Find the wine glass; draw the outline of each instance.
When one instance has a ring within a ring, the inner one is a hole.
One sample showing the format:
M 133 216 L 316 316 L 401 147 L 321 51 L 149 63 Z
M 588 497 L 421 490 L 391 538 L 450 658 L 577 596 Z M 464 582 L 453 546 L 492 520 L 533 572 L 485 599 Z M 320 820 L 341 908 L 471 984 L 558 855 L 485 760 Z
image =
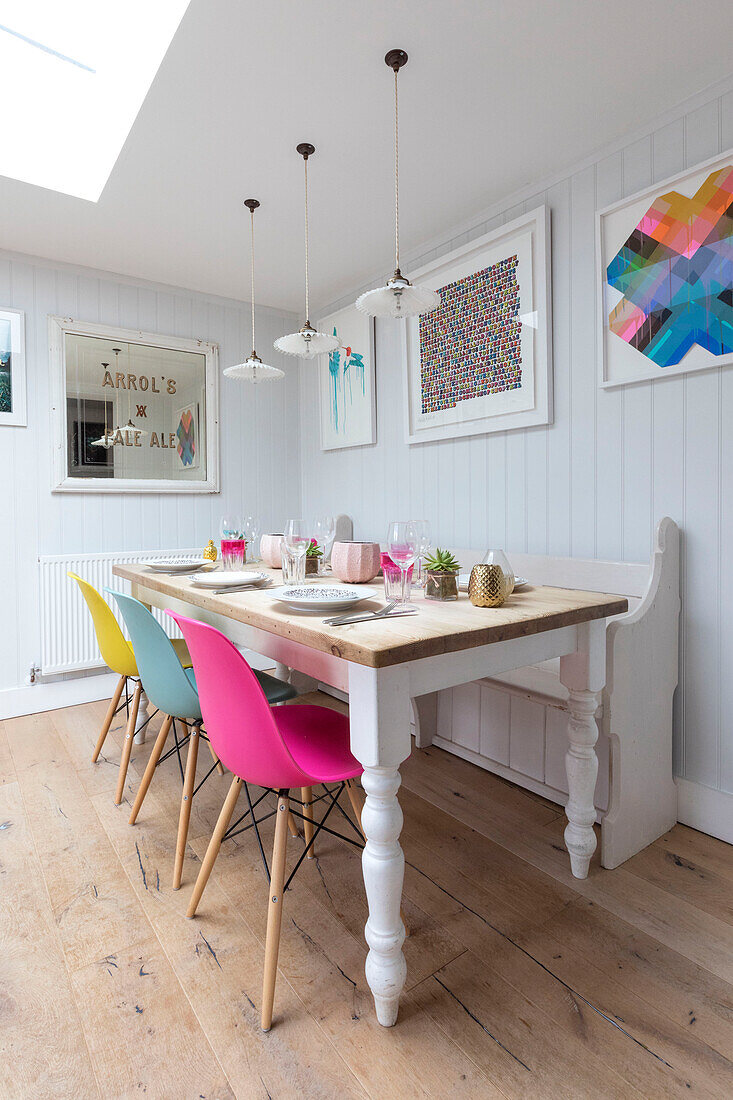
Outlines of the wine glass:
M 306 552 L 311 542 L 311 537 L 306 524 L 302 519 L 290 519 L 286 526 L 284 536 L 284 543 L 299 572 L 301 559 L 305 559 Z
M 313 535 L 322 551 L 322 555 L 318 560 L 318 572 L 322 575 L 325 570 L 326 560 L 330 553 L 335 535 L 335 520 L 333 516 L 327 515 L 316 518 L 314 525 Z
M 221 518 L 220 525 L 220 539 L 222 559 L 222 566 L 224 570 L 233 570 L 242 569 L 245 558 L 245 543 L 241 518 L 231 513 Z
M 412 520 L 418 540 L 418 554 L 416 562 L 416 568 L 413 575 L 413 584 L 415 587 L 424 588 L 426 583 L 426 573 L 423 567 L 422 560 L 423 556 L 427 554 L 431 544 L 431 536 L 430 525 L 428 520 Z
M 387 549 L 392 560 L 399 568 L 401 573 L 401 597 L 400 604 L 405 605 L 409 602 L 410 590 L 408 572 L 414 563 L 418 553 L 418 539 L 413 521 L 394 521 L 389 524 L 387 535 Z
M 244 520 L 244 533 L 249 549 L 249 561 L 256 562 L 260 560 L 259 545 L 259 539 L 261 535 L 261 523 L 259 518 L 254 515 L 247 515 Z

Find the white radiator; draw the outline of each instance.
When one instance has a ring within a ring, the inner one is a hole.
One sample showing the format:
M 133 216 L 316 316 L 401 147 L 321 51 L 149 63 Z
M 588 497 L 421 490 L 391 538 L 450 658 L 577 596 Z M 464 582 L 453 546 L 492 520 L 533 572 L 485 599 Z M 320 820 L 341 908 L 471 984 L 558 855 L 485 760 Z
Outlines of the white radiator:
M 129 593 L 130 583 L 112 575 L 113 565 L 141 563 L 159 556 L 200 553 L 200 548 L 188 550 L 116 552 L 97 554 L 43 556 L 39 558 L 41 625 L 41 672 L 45 675 L 57 674 L 104 667 L 99 650 L 90 613 L 77 584 L 67 576 L 67 571 L 75 572 L 102 593 L 105 585 Z M 170 617 L 154 608 L 153 613 L 171 636 L 178 636 Z M 114 600 L 110 598 L 109 603 L 124 628 Z

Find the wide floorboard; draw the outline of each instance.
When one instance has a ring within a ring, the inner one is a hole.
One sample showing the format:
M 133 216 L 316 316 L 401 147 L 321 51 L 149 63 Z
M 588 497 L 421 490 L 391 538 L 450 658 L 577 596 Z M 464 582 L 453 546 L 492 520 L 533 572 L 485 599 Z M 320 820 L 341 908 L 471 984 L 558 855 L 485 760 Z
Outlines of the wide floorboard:
M 106 707 L 100 703 L 0 722 L 0 1097 L 40 1100 L 53 1097 L 258 1098 L 382 1097 L 631 1098 L 733 1096 L 733 848 L 681 826 L 611 873 L 594 862 L 586 882 L 573 880 L 562 844 L 563 815 L 558 807 L 438 749 L 416 750 L 402 768 L 408 979 L 396 1028 L 378 1026 L 364 976 L 366 911 L 358 850 L 322 834 L 315 860 L 305 862 L 286 895 L 273 1030 L 265 1036 L 258 1027 L 268 889 L 251 831 L 225 842 L 195 920 L 184 919 L 188 896 L 231 779 L 213 774 L 194 798 L 181 891 L 171 887 L 181 782 L 175 755 L 157 770 L 136 827 L 126 820 L 160 722 L 154 718 L 146 745 L 134 748 L 123 805 L 113 805 L 123 726 L 113 728 L 97 765 L 89 760 Z M 291 863 L 303 849 L 301 839 L 289 841 Z M 342 707 L 326 695 L 302 699 Z M 269 822 L 262 829 L 266 845 L 273 840 Z M 198 771 L 211 765 L 202 750 Z

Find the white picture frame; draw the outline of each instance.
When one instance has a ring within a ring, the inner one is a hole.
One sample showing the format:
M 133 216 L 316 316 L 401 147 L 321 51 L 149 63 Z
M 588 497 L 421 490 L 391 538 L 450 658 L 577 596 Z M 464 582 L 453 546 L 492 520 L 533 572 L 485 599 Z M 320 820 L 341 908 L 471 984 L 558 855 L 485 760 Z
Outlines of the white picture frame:
M 8 307 L 0 307 L 0 321 L 2 341 L 0 348 L 0 357 L 4 362 L 6 351 L 10 354 L 7 384 L 10 395 L 10 409 L 6 411 L 0 410 L 0 426 L 27 426 L 27 417 L 26 394 L 27 390 L 26 373 L 25 329 L 25 315 L 23 311 Z M 0 365 L 0 371 L 5 374 L 6 368 Z M 6 337 L 9 345 L 5 349 Z
M 176 337 L 80 321 L 67 317 L 48 315 L 51 385 L 52 492 L 133 493 L 218 493 L 220 489 L 219 428 L 219 390 L 218 345 L 201 340 Z M 206 449 L 206 478 L 186 480 L 160 479 L 69 477 L 67 462 L 67 434 L 65 340 L 67 334 L 94 336 L 104 339 L 177 351 L 196 353 L 205 357 Z
M 607 270 L 610 262 L 638 225 L 654 200 L 673 190 L 690 199 L 711 174 L 727 165 L 733 165 L 733 149 L 728 152 L 705 161 L 692 168 L 661 181 L 597 211 L 596 218 L 596 289 L 598 384 L 600 388 L 613 388 L 727 366 L 733 363 L 733 352 L 717 356 L 695 343 L 679 362 L 661 366 L 609 328 L 608 314 L 623 299 L 621 293 L 607 283 Z
M 374 320 L 352 306 L 327 315 L 317 322 L 319 331 L 337 335 L 342 342 L 341 348 L 331 355 L 319 355 L 318 376 L 321 451 L 326 451 L 371 445 L 376 442 L 376 400 Z M 331 369 L 335 362 L 336 372 Z M 350 349 L 348 356 L 344 349 Z
M 420 350 L 420 317 L 408 318 L 404 325 L 405 438 L 409 445 L 447 438 L 461 438 L 552 423 L 552 377 L 550 219 L 549 207 L 543 205 L 445 255 L 410 274 L 410 281 L 438 290 L 509 258 L 517 257 L 517 277 L 520 299 L 522 382 L 518 388 L 456 401 L 453 407 L 435 412 L 424 410 L 422 403 L 422 372 Z

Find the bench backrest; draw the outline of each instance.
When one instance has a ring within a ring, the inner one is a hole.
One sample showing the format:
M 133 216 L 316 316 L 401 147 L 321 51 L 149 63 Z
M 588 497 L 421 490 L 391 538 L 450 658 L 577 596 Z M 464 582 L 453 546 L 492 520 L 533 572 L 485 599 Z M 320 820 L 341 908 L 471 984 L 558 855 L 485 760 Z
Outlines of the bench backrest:
M 650 564 L 615 562 L 565 557 L 553 557 L 506 551 L 515 575 L 524 577 L 532 583 L 641 598 L 645 594 L 651 574 Z M 463 572 L 470 572 L 471 566 L 481 561 L 487 551 L 483 549 L 464 549 L 456 551 L 456 556 L 461 563 Z

